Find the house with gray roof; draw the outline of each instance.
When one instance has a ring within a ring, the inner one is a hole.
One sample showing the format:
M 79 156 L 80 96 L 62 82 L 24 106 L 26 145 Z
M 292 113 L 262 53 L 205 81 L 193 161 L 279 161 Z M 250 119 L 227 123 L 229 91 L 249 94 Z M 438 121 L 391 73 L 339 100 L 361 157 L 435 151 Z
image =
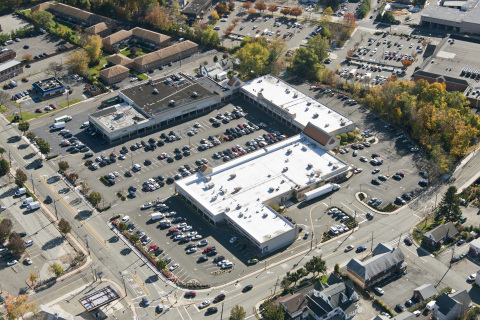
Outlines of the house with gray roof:
M 393 274 L 397 274 L 405 272 L 407 265 L 404 261 L 404 255 L 401 248 L 392 248 L 389 246 L 380 243 L 372 252 L 373 256 L 365 261 L 361 261 L 356 259 L 351 259 L 347 265 L 347 276 L 362 288 L 368 288 L 374 285 L 383 279 L 387 278 Z
M 413 296 L 421 301 L 426 300 L 438 294 L 438 292 L 435 287 L 431 284 L 425 284 L 421 286 L 413 290 Z
M 344 282 L 335 275 L 331 274 L 327 283 L 323 284 L 317 283 L 311 293 L 305 296 L 307 302 L 309 315 L 315 319 L 320 320 L 325 320 L 342 319 L 346 320 L 351 319 L 357 314 L 357 307 L 356 303 L 359 298 L 353 287 L 353 283 L 351 280 Z
M 422 240 L 425 244 L 436 247 L 440 247 L 447 239 L 457 237 L 458 231 L 452 222 L 448 222 L 439 226 L 424 234 L 424 236 Z
M 416 319 L 416 315 L 413 314 L 413 313 L 406 311 L 404 312 L 403 312 L 394 317 L 393 320 L 414 320 Z
M 436 301 L 434 308 L 434 312 L 436 320 L 452 320 L 456 318 L 471 307 L 472 301 L 466 290 L 462 290 L 449 295 L 445 293 L 439 297 Z
M 298 293 L 294 294 L 290 294 L 282 297 L 274 302 L 276 305 L 281 305 L 285 313 L 285 319 L 289 320 L 298 319 L 304 318 L 308 316 L 308 312 L 307 301 L 305 297 L 302 293 Z

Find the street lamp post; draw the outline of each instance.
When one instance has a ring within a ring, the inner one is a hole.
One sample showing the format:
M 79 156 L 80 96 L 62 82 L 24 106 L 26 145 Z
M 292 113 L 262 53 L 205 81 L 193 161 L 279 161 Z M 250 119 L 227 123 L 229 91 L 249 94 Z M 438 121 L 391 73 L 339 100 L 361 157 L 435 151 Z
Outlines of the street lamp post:
M 56 220 L 58 220 L 58 215 L 56 203 L 56 200 L 54 200 L 54 206 L 55 210 Z

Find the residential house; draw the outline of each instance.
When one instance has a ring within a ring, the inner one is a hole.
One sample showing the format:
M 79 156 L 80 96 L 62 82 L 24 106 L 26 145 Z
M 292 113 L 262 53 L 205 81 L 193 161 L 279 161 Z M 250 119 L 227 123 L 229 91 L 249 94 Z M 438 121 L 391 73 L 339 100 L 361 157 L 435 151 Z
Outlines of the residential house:
M 112 52 L 116 49 L 122 47 L 128 43 L 146 47 L 156 50 L 166 47 L 170 45 L 170 36 L 164 35 L 160 33 L 137 27 L 130 30 L 121 30 L 103 39 L 103 46 L 106 51 Z
M 326 284 L 318 283 L 314 286 L 312 293 L 305 296 L 309 310 L 308 313 L 311 317 L 317 320 L 340 319 L 348 320 L 353 318 L 357 312 L 357 302 L 359 298 L 358 295 L 353 288 L 353 283 L 351 280 L 344 282 L 334 274 L 331 274 Z
M 470 308 L 472 301 L 467 291 L 466 290 L 462 290 L 449 295 L 445 293 L 439 297 L 436 301 L 434 308 L 435 319 L 440 320 L 451 320 L 455 319 Z
M 116 26 L 115 20 L 99 15 L 71 6 L 61 3 L 56 3 L 46 2 L 35 6 L 31 8 L 32 12 L 40 10 L 50 11 L 57 18 L 67 21 L 72 24 L 78 24 L 83 26 L 88 27 L 104 22 L 110 27 L 114 29 Z
M 110 25 L 108 25 L 104 22 L 99 23 L 87 28 L 84 30 L 85 34 L 90 35 L 97 35 L 101 37 L 102 38 L 106 37 L 112 33 L 112 29 Z
M 104 80 L 108 85 L 113 84 L 119 82 L 128 77 L 129 71 L 130 70 L 126 67 L 121 65 L 116 65 L 99 71 L 100 78 Z
M 430 246 L 436 247 L 440 247 L 447 239 L 452 238 L 457 236 L 458 231 L 452 222 L 448 222 L 437 227 L 425 233 L 422 241 L 426 244 Z
M 227 58 L 217 62 L 206 65 L 200 65 L 198 73 L 202 76 L 208 76 L 213 79 L 217 81 L 221 81 L 226 79 L 228 71 L 233 70 L 234 64 L 240 62 L 232 58 Z
M 133 67 L 140 72 L 144 72 L 167 64 L 187 57 L 197 52 L 198 50 L 198 45 L 195 43 L 187 40 L 187 41 L 180 42 L 166 48 L 161 49 L 157 51 L 135 58 L 133 62 Z
M 127 57 L 120 53 L 119 54 L 115 54 L 108 57 L 107 56 L 107 61 L 109 65 L 121 65 L 130 69 L 133 65 L 133 59 Z
M 307 300 L 302 293 L 298 293 L 284 296 L 274 302 L 276 304 L 282 306 L 285 313 L 285 320 L 294 320 L 306 318 L 308 314 Z
M 426 300 L 438 294 L 438 292 L 435 287 L 431 284 L 425 284 L 421 286 L 413 290 L 413 296 L 421 301 Z
M 14 77 L 22 73 L 23 73 L 23 64 L 20 62 L 16 60 L 10 60 L 2 64 L 0 64 L 0 81 L 3 81 Z
M 212 0 L 193 0 L 181 11 L 184 15 L 188 17 L 190 21 L 194 21 L 198 19 L 203 19 L 204 16 L 207 15 L 209 10 L 212 6 Z
M 387 278 L 393 274 L 400 274 L 405 272 L 407 265 L 404 261 L 404 255 L 400 247 L 396 248 L 392 248 L 381 243 L 372 252 L 373 256 L 365 261 L 360 261 L 356 259 L 351 259 L 347 265 L 347 276 L 351 279 L 358 285 L 363 288 L 368 288 L 373 286 L 380 281 Z

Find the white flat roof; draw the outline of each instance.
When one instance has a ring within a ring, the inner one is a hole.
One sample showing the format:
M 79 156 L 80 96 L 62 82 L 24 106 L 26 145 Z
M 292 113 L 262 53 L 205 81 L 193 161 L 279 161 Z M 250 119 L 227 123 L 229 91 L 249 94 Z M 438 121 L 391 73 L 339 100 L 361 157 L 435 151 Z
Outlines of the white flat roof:
M 291 86 L 287 83 L 271 75 L 266 75 L 252 80 L 245 83 L 242 89 L 255 96 L 258 97 L 260 92 L 263 98 L 290 115 L 294 120 L 304 127 L 310 122 L 328 133 L 333 132 L 343 127 L 353 124 L 351 120 Z
M 196 201 L 204 207 L 213 215 L 225 214 L 258 242 L 262 243 L 277 235 L 293 229 L 293 226 L 262 202 L 285 193 L 297 187 L 301 187 L 319 182 L 326 176 L 348 170 L 348 165 L 328 153 L 312 140 L 301 134 L 283 141 L 240 157 L 212 169 L 212 173 L 206 177 L 201 173 L 182 179 L 176 183 Z

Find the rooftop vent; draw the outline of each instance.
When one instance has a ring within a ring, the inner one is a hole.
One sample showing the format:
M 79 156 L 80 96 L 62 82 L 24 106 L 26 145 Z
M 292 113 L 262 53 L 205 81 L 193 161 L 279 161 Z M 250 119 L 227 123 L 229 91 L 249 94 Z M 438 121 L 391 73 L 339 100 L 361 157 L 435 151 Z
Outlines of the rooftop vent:
M 298 97 L 298 93 L 295 93 L 293 97 L 296 98 Z
M 312 168 L 313 166 L 310 162 L 307 166 L 308 169 Z
M 234 174 L 231 174 L 230 177 L 232 179 L 234 179 L 236 176 L 235 172 Z
M 319 114 L 318 116 L 318 113 L 315 113 L 313 116 L 313 118 L 318 118 Z
M 217 200 L 217 196 L 216 195 L 211 198 L 211 202 L 215 202 L 213 201 Z
M 242 206 L 241 204 L 237 204 L 237 207 L 235 208 L 239 209 L 243 207 Z
M 283 173 L 284 172 L 288 171 L 288 167 L 284 167 L 283 169 Z
M 174 100 L 170 100 L 169 102 L 169 106 L 170 105 L 174 106 L 175 105 L 175 101 Z
M 198 96 L 197 92 L 193 92 L 192 95 L 192 97 L 196 98 Z
M 156 87 L 153 91 L 153 94 L 159 94 L 159 92 L 157 88 Z
M 272 192 L 275 190 L 273 187 L 269 187 L 269 191 Z

